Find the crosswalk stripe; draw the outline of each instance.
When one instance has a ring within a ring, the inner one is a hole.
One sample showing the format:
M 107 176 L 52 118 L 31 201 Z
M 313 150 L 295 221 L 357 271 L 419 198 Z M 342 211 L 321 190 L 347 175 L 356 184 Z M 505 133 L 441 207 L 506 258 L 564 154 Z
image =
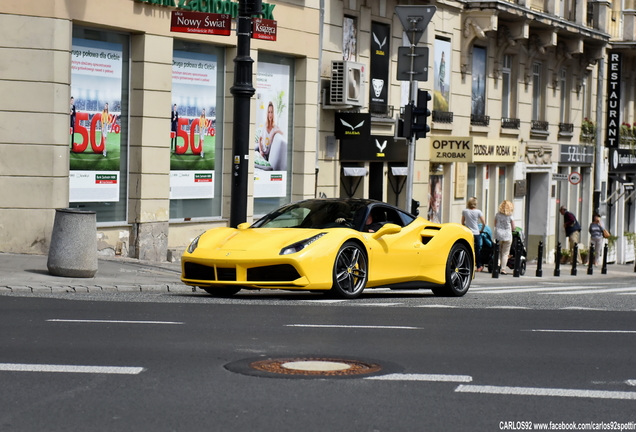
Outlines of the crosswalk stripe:
M 516 293 L 533 292 L 555 291 L 564 290 L 581 290 L 581 286 L 573 287 L 562 286 L 560 287 L 538 287 L 532 288 L 512 288 L 508 287 L 502 288 L 496 287 L 483 289 L 473 290 L 471 288 L 470 292 L 477 293 L 500 294 Z M 599 289 L 603 287 L 590 286 L 592 287 L 586 287 L 589 289 Z
M 553 292 L 541 293 L 544 294 L 587 294 L 608 293 L 631 292 L 636 293 L 636 287 L 631 287 L 627 288 L 617 288 L 595 289 L 582 289 L 577 291 L 561 292 Z
M 115 374 L 140 374 L 145 369 L 142 367 L 128 367 L 106 366 L 91 366 L 69 365 L 28 364 L 4 363 L 0 363 L 0 371 L 27 372 L 54 372 L 77 373 Z

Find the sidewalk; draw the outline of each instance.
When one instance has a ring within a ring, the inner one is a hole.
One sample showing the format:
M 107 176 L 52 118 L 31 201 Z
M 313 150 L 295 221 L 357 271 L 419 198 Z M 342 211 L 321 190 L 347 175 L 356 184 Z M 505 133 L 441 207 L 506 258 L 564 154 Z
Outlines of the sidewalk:
M 35 255 L 0 253 L 0 293 L 5 292 L 127 292 L 157 291 L 172 292 L 192 292 L 192 288 L 180 282 L 181 268 L 180 263 L 163 262 L 159 263 L 128 258 L 117 257 L 107 258 L 98 258 L 98 271 L 94 278 L 69 278 L 50 275 L 47 268 L 48 255 Z
M 180 282 L 181 267 L 179 263 L 142 261 L 137 259 L 116 257 L 98 259 L 98 271 L 94 278 L 68 278 L 49 275 L 47 267 L 48 256 L 19 254 L 0 253 L 0 293 L 7 292 L 141 292 L 149 291 L 162 292 L 192 292 L 192 288 Z M 593 278 L 597 280 L 607 280 L 617 277 L 625 278 L 631 276 L 636 277 L 633 264 L 622 265 L 609 263 L 606 275 L 601 274 L 601 266 L 595 267 L 592 275 L 587 275 L 587 266 L 577 266 L 577 276 L 571 276 L 572 265 L 560 265 L 560 277 L 554 277 L 554 264 L 542 264 L 543 276 L 539 278 L 536 274 L 537 267 L 536 263 L 528 263 L 525 275 L 515 278 L 511 269 L 506 268 L 507 274 L 492 279 L 492 274 L 485 271 L 476 274 L 474 282 L 493 284 L 509 284 L 519 280 L 550 280 L 568 282 Z

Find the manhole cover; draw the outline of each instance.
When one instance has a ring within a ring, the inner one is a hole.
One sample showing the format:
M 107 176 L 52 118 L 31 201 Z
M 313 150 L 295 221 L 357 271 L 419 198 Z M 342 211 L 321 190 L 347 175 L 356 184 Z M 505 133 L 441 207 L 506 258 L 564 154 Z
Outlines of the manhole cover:
M 284 359 L 272 359 L 256 361 L 249 365 L 254 369 L 274 373 L 296 375 L 294 374 L 311 375 L 331 376 L 338 375 L 356 375 L 372 373 L 381 370 L 381 366 L 373 363 L 367 363 L 359 361 L 329 358 L 286 358 Z
M 382 362 L 382 366 L 378 361 L 366 359 L 357 359 L 336 357 L 308 356 L 306 357 L 297 357 L 255 358 L 242 360 L 228 364 L 224 367 L 231 371 L 247 375 L 266 377 L 293 378 L 339 378 L 360 377 L 397 372 L 399 368 L 393 365 Z

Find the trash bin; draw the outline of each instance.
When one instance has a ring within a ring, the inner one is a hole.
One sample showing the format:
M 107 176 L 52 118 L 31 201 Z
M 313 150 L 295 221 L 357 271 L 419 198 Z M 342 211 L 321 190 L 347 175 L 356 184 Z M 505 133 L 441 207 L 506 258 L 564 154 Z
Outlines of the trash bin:
M 98 270 L 96 228 L 96 212 L 66 208 L 56 210 L 47 264 L 49 273 L 53 275 L 67 277 L 92 278 Z

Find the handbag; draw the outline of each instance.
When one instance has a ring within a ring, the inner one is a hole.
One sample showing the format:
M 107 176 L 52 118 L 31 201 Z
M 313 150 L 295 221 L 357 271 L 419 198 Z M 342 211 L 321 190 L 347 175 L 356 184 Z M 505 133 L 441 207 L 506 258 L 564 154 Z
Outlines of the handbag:
M 610 232 L 608 230 L 604 229 L 602 231 L 603 238 L 609 238 L 610 236 Z

